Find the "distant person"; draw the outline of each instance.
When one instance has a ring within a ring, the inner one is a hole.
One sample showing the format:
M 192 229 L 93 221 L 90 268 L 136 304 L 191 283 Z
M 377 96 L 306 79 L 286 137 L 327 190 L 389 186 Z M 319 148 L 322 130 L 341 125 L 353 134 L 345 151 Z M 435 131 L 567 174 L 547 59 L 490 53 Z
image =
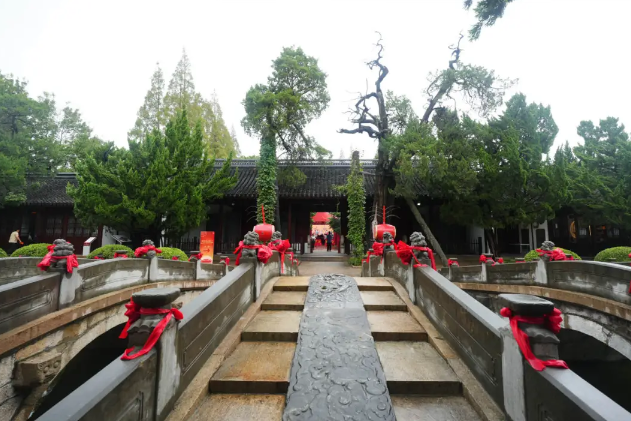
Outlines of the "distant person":
M 11 254 L 18 249 L 18 244 L 22 245 L 23 243 L 21 240 L 19 235 L 20 229 L 17 229 L 10 234 L 9 243 L 9 255 Z
M 332 247 L 333 235 L 331 231 L 330 230 L 326 236 L 327 248 L 327 252 L 330 251 L 331 251 Z

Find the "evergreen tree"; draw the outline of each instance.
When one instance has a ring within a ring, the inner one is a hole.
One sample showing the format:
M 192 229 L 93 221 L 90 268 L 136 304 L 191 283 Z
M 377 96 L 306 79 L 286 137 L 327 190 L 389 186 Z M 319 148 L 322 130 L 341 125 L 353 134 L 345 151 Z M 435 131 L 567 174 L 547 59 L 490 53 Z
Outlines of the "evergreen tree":
M 236 183 L 237 175 L 230 176 L 230 156 L 220 169 L 214 169 L 214 159 L 208 156 L 204 143 L 201 122 L 196 123 L 194 130 L 190 128 L 186 110 L 182 110 L 176 119 L 170 121 L 163 132 L 154 131 L 140 141 L 129 140 L 129 149 L 111 149 L 103 161 L 91 155 L 77 164 L 79 174 L 77 187 L 69 186 L 68 191 L 75 201 L 75 213 L 86 226 L 106 225 L 130 233 L 135 243 L 139 243 L 144 235 L 158 240 L 163 230 L 169 240 L 175 240 L 192 228 L 198 226 L 206 212 L 206 203 L 220 197 Z
M 236 157 L 242 157 L 242 153 L 240 147 L 237 137 L 236 131 L 233 125 L 231 128 L 230 135 L 232 139 L 232 142 L 234 146 L 234 152 Z
M 128 137 L 132 140 L 137 141 L 144 139 L 147 135 L 155 130 L 162 131 L 166 116 L 164 101 L 164 90 L 165 84 L 162 70 L 157 62 L 157 67 L 151 79 L 151 86 L 145 97 L 144 103 L 137 112 L 137 119 L 134 128 L 128 133 Z

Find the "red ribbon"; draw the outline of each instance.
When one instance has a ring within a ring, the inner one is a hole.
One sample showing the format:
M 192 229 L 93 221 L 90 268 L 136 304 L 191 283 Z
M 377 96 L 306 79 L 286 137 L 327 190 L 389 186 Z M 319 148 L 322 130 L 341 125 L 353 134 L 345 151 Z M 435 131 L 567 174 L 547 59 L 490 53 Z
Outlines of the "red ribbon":
M 124 314 L 129 318 L 119 338 L 123 339 L 127 338 L 130 326 L 143 315 L 149 315 L 166 314 L 166 316 L 157 324 L 144 345 L 139 351 L 132 355 L 133 347 L 126 349 L 121 359 L 124 360 L 132 360 L 148 353 L 155 345 L 172 317 L 174 317 L 178 320 L 183 320 L 183 315 L 177 308 L 165 309 L 148 309 L 142 308 L 134 302 L 132 297 L 129 303 L 124 306 L 128 309 Z
M 179 261 L 179 257 L 177 256 L 172 256 L 171 260 L 177 261 L 178 259 Z
M 193 255 L 192 254 L 189 258 L 189 262 L 190 261 L 194 258 L 198 260 L 201 260 L 202 258 L 202 254 L 200 251 L 200 253 Z
M 541 317 L 514 316 L 509 308 L 502 308 L 500 312 L 501 316 L 509 318 L 513 335 L 518 344 L 521 351 L 526 359 L 535 370 L 542 371 L 545 367 L 568 368 L 567 364 L 561 360 L 550 360 L 544 361 L 537 358 L 532 351 L 529 342 L 527 334 L 520 329 L 518 323 L 520 322 L 537 325 L 543 325 L 557 335 L 561 328 L 562 317 L 560 310 L 554 308 L 552 313 Z
M 115 252 L 113 256 L 113 258 L 128 258 L 128 256 L 126 254 Z
M 492 258 L 488 258 L 484 255 L 482 254 L 479 259 L 479 263 L 485 263 L 489 262 L 494 264 L 495 263 L 493 259 Z
M 550 261 L 557 261 L 574 260 L 574 256 L 566 257 L 566 256 L 564 252 L 561 248 L 555 248 L 555 249 L 551 251 L 539 249 L 536 249 L 536 250 L 541 258 L 545 255 L 548 255 Z
M 503 258 L 499 257 L 501 258 L 499 258 L 495 261 L 493 262 L 492 266 L 495 266 L 497 264 L 504 264 L 504 262 Z
M 280 255 L 281 267 L 281 274 L 284 273 L 284 260 L 285 254 L 289 255 L 291 261 L 294 261 L 294 253 L 286 251 L 291 247 L 290 241 L 286 239 L 284 240 L 275 240 L 269 243 L 269 247 L 273 250 L 278 251 Z
M 426 247 L 416 246 L 410 246 L 400 240 L 396 247 L 396 254 L 401 260 L 404 265 L 409 265 L 412 259 L 416 262 L 413 266 L 414 268 L 419 267 L 426 267 L 428 266 L 419 262 L 415 255 L 414 251 L 422 251 L 427 252 L 431 262 L 432 269 L 436 270 L 435 258 L 433 252 L 430 248 Z
M 224 258 L 222 258 L 221 261 L 222 262 L 227 266 L 229 266 L 230 260 L 230 258 L 228 257 Z
M 156 253 L 162 253 L 162 250 L 155 247 L 156 246 L 150 245 L 146 245 L 148 246 L 144 246 L 136 248 L 134 252 L 135 257 L 137 258 L 141 257 L 145 255 L 150 251 L 156 251 Z
M 53 256 L 54 244 L 47 247 L 49 251 L 44 257 L 42 261 L 36 265 L 43 271 L 48 269 L 53 261 L 57 261 L 59 260 L 66 259 L 66 270 L 68 273 L 72 273 L 74 268 L 79 266 L 77 258 L 75 254 L 67 256 Z
M 240 264 L 240 260 L 242 253 L 243 249 L 257 249 L 257 256 L 258 260 L 264 264 L 266 264 L 273 253 L 271 249 L 264 245 L 247 245 L 243 244 L 243 241 L 239 241 L 239 246 L 235 249 L 234 253 L 236 256 L 236 260 L 235 262 L 237 266 Z
M 98 260 L 104 260 L 104 258 L 98 256 L 94 256 L 93 259 Z
M 459 264 L 458 261 L 452 260 L 453 259 L 448 259 L 448 264 L 449 268 L 451 266 L 458 266 L 459 268 Z

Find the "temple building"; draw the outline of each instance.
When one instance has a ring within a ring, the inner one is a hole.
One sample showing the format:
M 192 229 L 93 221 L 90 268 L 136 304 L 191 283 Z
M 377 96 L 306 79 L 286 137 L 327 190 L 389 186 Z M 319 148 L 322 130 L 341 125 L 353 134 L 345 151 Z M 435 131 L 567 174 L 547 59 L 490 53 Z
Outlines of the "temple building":
M 79 250 L 88 237 L 97 237 L 91 248 L 126 240 L 124 234 L 103 226 L 90 229 L 83 227 L 73 212 L 73 201 L 66 191 L 66 186 L 77 182 L 74 173 L 61 173 L 54 177 L 31 179 L 26 202 L 18 207 L 8 207 L 0 210 L 0 248 L 6 248 L 10 232 L 20 227 L 23 241 L 52 243 L 55 238 L 66 238 Z M 341 212 L 341 236 L 347 235 L 347 200 L 337 187 L 345 184 L 350 171 L 350 160 L 317 160 L 294 162 L 279 161 L 279 175 L 292 165 L 304 174 L 304 183 L 297 183 L 290 177 L 279 176 L 280 225 L 275 225 L 298 251 L 307 252 L 311 230 L 311 216 L 313 212 Z M 200 226 L 189 231 L 175 244 L 168 244 L 188 251 L 199 249 L 200 231 L 215 231 L 215 252 L 230 253 L 247 232 L 256 224 L 256 183 L 257 175 L 256 160 L 236 160 L 232 162 L 233 171 L 238 173 L 238 182 L 222 199 L 209 203 L 207 216 Z M 586 225 L 570 208 L 563 208 L 553 220 L 531 226 L 511 227 L 496 231 L 500 251 L 505 254 L 523 255 L 546 240 L 551 240 L 561 247 L 570 249 L 584 256 L 593 256 L 604 248 L 626 244 L 627 235 L 618 227 Z M 416 182 L 417 196 L 415 203 L 445 252 L 450 255 L 477 254 L 487 251 L 484 229 L 473 225 L 467 226 L 448 224 L 440 218 L 440 201 L 427 196 L 421 181 Z M 410 233 L 421 230 L 405 200 L 398 198 L 387 211 L 387 222 L 397 227 L 397 240 L 406 240 Z M 366 197 L 367 242 L 371 241 L 370 237 L 375 183 L 376 160 L 363 160 Z M 380 209 L 377 222 L 383 222 Z M 350 252 L 346 241 L 345 248 L 341 252 Z M 218 159 L 215 165 L 222 165 Z

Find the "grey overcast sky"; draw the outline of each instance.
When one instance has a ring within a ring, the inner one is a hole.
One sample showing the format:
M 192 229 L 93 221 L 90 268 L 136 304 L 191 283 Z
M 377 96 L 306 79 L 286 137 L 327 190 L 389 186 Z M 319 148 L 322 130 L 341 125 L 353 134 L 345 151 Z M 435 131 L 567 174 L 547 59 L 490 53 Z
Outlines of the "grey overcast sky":
M 28 81 L 30 94 L 36 96 L 45 91 L 54 93 L 61 105 L 67 102 L 80 111 L 99 137 L 123 145 L 146 93 L 157 61 L 162 66 L 167 84 L 184 47 L 190 58 L 196 89 L 208 98 L 216 90 L 227 126 L 235 125 L 243 154 L 258 154 L 258 140 L 247 137 L 239 125 L 244 112 L 241 102 L 250 85 L 266 81 L 272 60 L 278 56 L 283 46 L 299 46 L 316 58 L 327 75 L 331 102 L 324 114 L 307 129 L 338 158 L 341 150 L 348 157 L 351 146 L 364 151 L 364 157 L 373 157 L 377 146 L 366 136 L 337 134 L 339 127 L 350 127 L 345 113 L 357 95 L 376 79 L 363 64 L 374 57 L 375 30 L 382 33 L 386 50 L 383 62 L 391 69 L 383 87 L 411 98 L 418 113 L 427 102 L 423 94 L 429 72 L 446 67 L 450 52 L 447 47 L 474 23 L 474 13 L 463 10 L 462 0 L 405 0 L 232 1 L 0 0 L 0 72 L 13 74 Z M 576 128 L 581 120 L 619 117 L 623 123 L 631 124 L 628 46 L 631 0 L 514 0 L 494 27 L 484 28 L 480 41 L 463 43 L 461 61 L 487 67 L 503 77 L 518 78 L 519 82 L 509 94 L 523 91 L 529 101 L 549 105 L 560 130 L 554 147 L 567 140 L 577 144 Z

